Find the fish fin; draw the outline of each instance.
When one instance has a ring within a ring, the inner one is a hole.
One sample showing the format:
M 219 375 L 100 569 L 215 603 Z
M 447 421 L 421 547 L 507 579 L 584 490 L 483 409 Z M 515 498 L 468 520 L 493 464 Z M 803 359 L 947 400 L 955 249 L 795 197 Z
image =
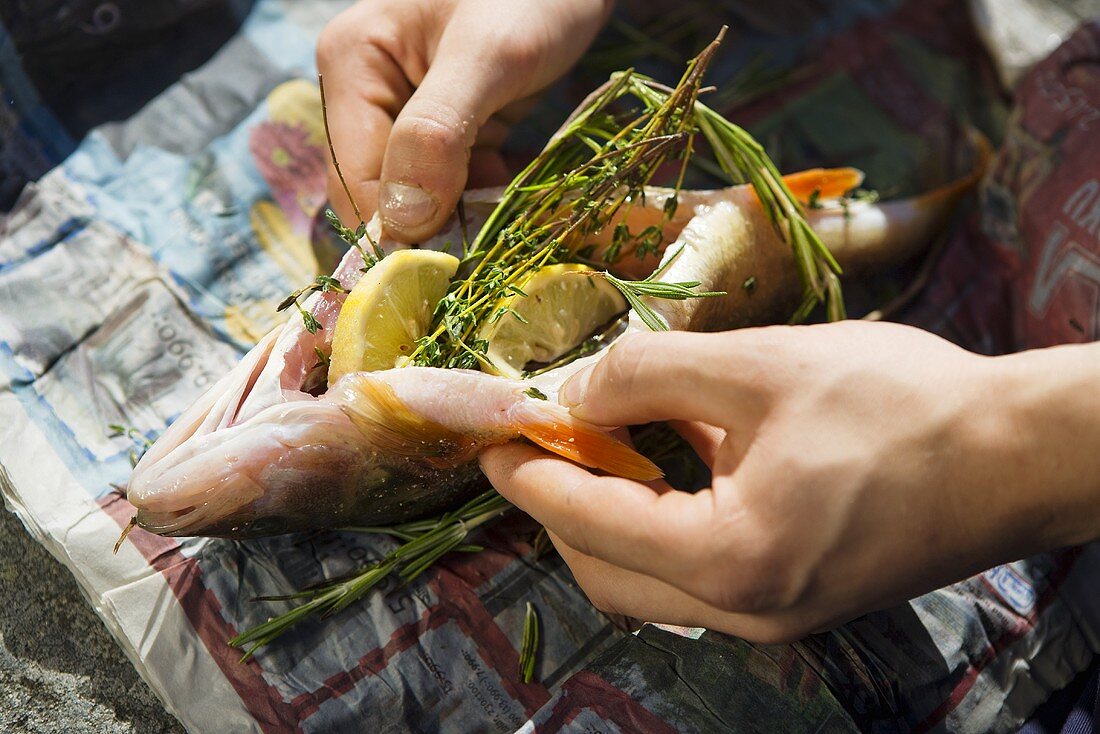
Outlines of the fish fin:
M 845 166 L 844 168 L 815 168 L 783 176 L 783 181 L 797 200 L 806 205 L 816 192 L 816 198 L 824 200 L 841 198 L 845 194 L 861 185 L 864 179 L 863 171 Z
M 521 435 L 548 451 L 583 465 L 599 469 L 618 476 L 641 481 L 653 480 L 663 476 L 662 470 L 649 459 L 596 426 L 577 419 L 570 415 L 567 410 L 555 404 L 533 400 L 523 405 L 516 413 L 519 421 L 517 428 Z
M 342 381 L 339 406 L 374 448 L 382 452 L 422 461 L 437 467 L 452 466 L 466 458 L 473 458 L 476 448 L 473 439 L 412 412 L 397 396 L 391 387 L 382 381 L 358 377 Z

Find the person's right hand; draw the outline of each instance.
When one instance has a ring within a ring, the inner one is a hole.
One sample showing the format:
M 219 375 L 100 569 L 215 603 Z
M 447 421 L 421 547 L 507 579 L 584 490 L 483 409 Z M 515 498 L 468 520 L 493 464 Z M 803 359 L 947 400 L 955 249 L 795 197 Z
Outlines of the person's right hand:
M 712 469 L 712 487 L 693 494 L 602 475 L 519 442 L 487 448 L 480 457 L 483 470 L 502 495 L 543 524 L 580 585 L 600 609 L 644 620 L 710 628 L 761 642 L 789 641 L 903 601 L 994 566 L 1045 550 L 1084 543 L 1100 537 L 1100 437 L 1097 344 L 1058 347 L 994 358 L 971 354 L 930 333 L 895 324 L 849 321 L 801 327 L 775 326 L 711 334 L 671 332 L 632 335 L 617 341 L 600 361 L 565 382 L 558 396 L 577 418 L 603 426 L 635 425 L 670 419 Z
M 489 119 L 510 104 L 538 92 L 566 71 L 583 53 L 610 12 L 614 0 L 362 0 L 327 24 L 318 42 L 317 61 L 324 85 L 331 139 L 352 196 L 365 218 L 377 208 L 387 234 L 403 242 L 416 242 L 434 234 L 453 210 L 469 176 L 476 184 L 501 183 L 506 177 L 503 162 L 495 151 L 506 131 L 503 123 Z M 328 193 L 334 209 L 346 223 L 354 223 L 353 210 L 330 162 Z

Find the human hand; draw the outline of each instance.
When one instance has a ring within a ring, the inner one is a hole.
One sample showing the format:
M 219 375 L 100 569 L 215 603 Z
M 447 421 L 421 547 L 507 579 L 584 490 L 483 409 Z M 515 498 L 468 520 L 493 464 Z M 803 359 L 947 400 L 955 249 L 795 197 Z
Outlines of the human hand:
M 496 150 L 507 132 L 504 123 L 492 117 L 517 101 L 534 94 L 563 74 L 583 53 L 610 12 L 614 0 L 362 0 L 329 22 L 318 40 L 317 61 L 324 83 L 331 139 L 350 192 L 365 218 L 370 216 L 376 204 L 388 235 L 408 243 L 434 235 L 455 207 L 469 175 L 474 184 L 500 183 L 507 178 L 504 164 Z M 353 221 L 353 209 L 331 163 L 327 190 L 334 209 L 346 221 Z
M 482 454 L 482 468 L 501 494 L 542 523 L 592 602 L 603 610 L 651 621 L 709 627 L 760 642 L 789 641 L 912 597 L 1006 561 L 1098 536 L 1096 432 L 1096 349 L 1060 348 L 1000 358 L 976 356 L 922 331 L 898 325 L 848 322 L 830 325 L 749 329 L 717 334 L 670 333 L 640 335 L 618 342 L 601 362 L 564 385 L 561 397 L 576 416 L 607 427 L 670 419 L 713 470 L 712 487 L 694 494 L 598 475 L 521 443 L 495 447 Z

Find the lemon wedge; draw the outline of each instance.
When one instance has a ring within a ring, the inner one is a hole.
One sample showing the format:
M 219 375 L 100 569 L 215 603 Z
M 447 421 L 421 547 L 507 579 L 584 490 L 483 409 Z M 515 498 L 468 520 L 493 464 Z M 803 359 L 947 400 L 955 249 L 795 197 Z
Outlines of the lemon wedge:
M 328 376 L 329 386 L 349 372 L 382 370 L 397 367 L 413 350 L 417 339 L 423 337 L 430 327 L 434 310 L 444 295 L 459 265 L 458 258 L 445 253 L 427 250 L 402 250 L 390 253 L 365 273 L 348 295 L 340 311 L 334 331 Z
M 575 347 L 616 316 L 627 310 L 627 303 L 619 291 L 604 279 L 576 274 L 593 270 L 579 264 L 556 264 L 539 268 L 520 288 L 526 295 L 517 294 L 501 299 L 493 310 L 510 309 L 495 321 L 490 320 L 479 329 L 477 338 L 488 341 L 486 356 L 490 364 L 482 366 L 485 371 L 514 378 L 521 377 L 526 364 L 533 361 L 543 363 L 551 362 Z

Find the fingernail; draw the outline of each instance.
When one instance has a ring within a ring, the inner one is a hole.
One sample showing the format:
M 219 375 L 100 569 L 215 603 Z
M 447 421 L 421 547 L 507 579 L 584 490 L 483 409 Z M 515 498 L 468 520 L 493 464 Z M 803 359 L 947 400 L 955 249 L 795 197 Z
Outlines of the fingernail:
M 391 224 L 399 228 L 411 228 L 425 224 L 435 215 L 439 207 L 437 199 L 419 186 L 393 182 L 387 182 L 382 185 L 380 193 L 380 207 L 382 216 L 386 223 Z
M 586 369 L 581 372 L 571 377 L 564 383 L 559 391 L 559 402 L 566 407 L 575 407 L 581 404 L 584 400 L 588 387 L 591 370 Z

